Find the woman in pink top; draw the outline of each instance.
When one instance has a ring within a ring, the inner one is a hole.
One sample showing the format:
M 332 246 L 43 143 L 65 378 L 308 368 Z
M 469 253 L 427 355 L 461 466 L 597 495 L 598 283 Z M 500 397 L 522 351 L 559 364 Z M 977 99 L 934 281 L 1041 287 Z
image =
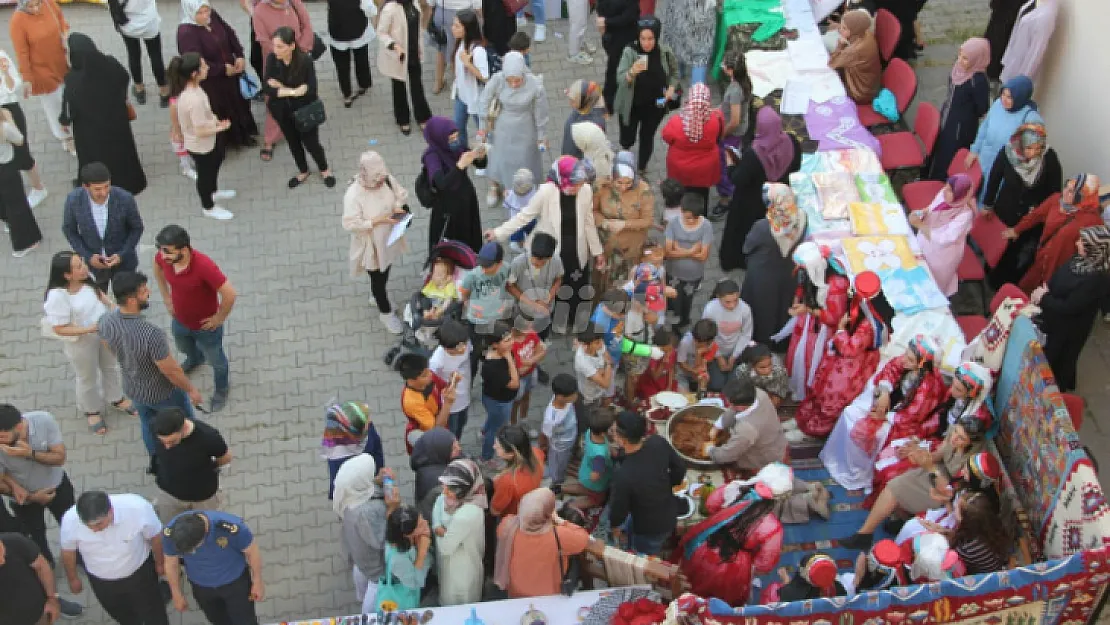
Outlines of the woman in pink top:
M 970 231 L 976 210 L 974 185 L 969 176 L 960 173 L 949 178 L 930 206 L 923 210 L 911 212 L 908 222 L 917 229 L 917 241 L 928 266 L 939 288 L 949 298 L 957 291 L 958 285 L 957 269 L 963 257 L 967 235 Z
M 278 28 L 285 26 L 293 30 L 297 48 L 307 52 L 313 50 L 315 35 L 308 13 L 301 0 L 260 0 L 255 4 L 252 16 L 252 24 L 256 39 L 262 50 L 262 58 L 266 59 L 273 51 L 273 38 Z M 264 129 L 264 144 L 260 154 L 263 161 L 270 161 L 272 157 L 274 143 L 282 137 L 282 131 L 272 115 L 267 111 Z
M 196 175 L 196 186 L 205 215 L 218 220 L 228 220 L 234 217 L 232 213 L 214 203 L 216 199 L 232 199 L 235 191 L 217 191 L 219 170 L 224 154 L 223 143 L 216 140 L 218 134 L 227 130 L 231 124 L 230 120 L 219 120 L 212 111 L 208 96 L 199 84 L 208 76 L 209 66 L 197 52 L 190 52 L 172 59 L 167 70 L 170 84 L 170 96 L 175 99 L 178 125 L 181 136 L 173 139 L 182 143 L 195 163 Z

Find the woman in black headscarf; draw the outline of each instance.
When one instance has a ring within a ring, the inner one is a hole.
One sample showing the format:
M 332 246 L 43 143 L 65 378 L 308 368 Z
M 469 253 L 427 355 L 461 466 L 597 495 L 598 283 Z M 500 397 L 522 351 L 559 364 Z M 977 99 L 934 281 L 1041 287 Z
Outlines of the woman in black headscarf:
M 137 195 L 147 187 L 147 180 L 140 161 L 131 127 L 127 91 L 130 80 L 128 72 L 116 59 L 99 51 L 91 38 L 81 33 L 73 33 L 68 37 L 70 72 L 65 76 L 62 111 L 59 120 L 62 125 L 71 127 L 79 162 L 79 169 L 91 162 L 102 162 L 111 171 L 113 184 Z

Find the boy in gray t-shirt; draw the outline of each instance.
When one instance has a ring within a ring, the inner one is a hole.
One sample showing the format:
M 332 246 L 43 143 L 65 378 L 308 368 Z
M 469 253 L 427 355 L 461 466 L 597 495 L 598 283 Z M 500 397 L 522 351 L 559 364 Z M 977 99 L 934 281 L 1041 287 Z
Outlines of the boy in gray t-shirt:
M 689 324 L 693 299 L 704 276 L 706 262 L 709 256 L 714 236 L 711 223 L 704 217 L 704 209 L 703 198 L 695 194 L 688 193 L 682 198 L 680 219 L 670 221 L 665 229 L 666 249 L 666 271 L 669 285 L 675 289 L 677 296 L 670 301 L 671 312 L 679 318 L 673 327 L 682 328 Z
M 551 317 L 557 291 L 562 282 L 564 268 L 561 259 L 555 255 L 557 244 L 553 236 L 541 232 L 534 234 L 529 253 L 520 255 L 510 261 L 509 276 L 505 288 L 516 299 L 519 312 L 532 321 L 532 327 L 544 341 L 550 333 Z

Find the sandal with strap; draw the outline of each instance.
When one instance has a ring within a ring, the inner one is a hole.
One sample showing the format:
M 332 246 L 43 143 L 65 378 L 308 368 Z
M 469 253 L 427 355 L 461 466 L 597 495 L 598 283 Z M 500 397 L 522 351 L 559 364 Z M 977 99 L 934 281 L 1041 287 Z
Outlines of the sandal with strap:
M 108 430 L 107 425 L 99 413 L 86 413 L 86 418 L 89 419 L 96 416 L 97 420 L 88 424 L 89 432 L 99 436 L 105 436 Z
M 265 162 L 270 162 L 273 157 L 273 147 L 264 147 L 260 149 L 260 159 Z
M 136 417 L 139 415 L 138 410 L 129 401 L 126 397 L 111 403 L 112 407 L 131 416 Z M 127 403 L 126 407 L 123 406 Z

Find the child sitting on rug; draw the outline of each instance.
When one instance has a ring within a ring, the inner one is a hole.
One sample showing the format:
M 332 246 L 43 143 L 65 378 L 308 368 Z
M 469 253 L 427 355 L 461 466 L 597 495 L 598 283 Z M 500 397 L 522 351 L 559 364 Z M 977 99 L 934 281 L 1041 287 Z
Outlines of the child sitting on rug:
M 789 376 L 784 366 L 775 362 L 769 347 L 763 344 L 752 343 L 741 352 L 741 363 L 736 369 L 735 373 L 736 377 L 748 377 L 755 383 L 756 387 L 766 391 L 777 409 L 790 394 L 789 383 Z

